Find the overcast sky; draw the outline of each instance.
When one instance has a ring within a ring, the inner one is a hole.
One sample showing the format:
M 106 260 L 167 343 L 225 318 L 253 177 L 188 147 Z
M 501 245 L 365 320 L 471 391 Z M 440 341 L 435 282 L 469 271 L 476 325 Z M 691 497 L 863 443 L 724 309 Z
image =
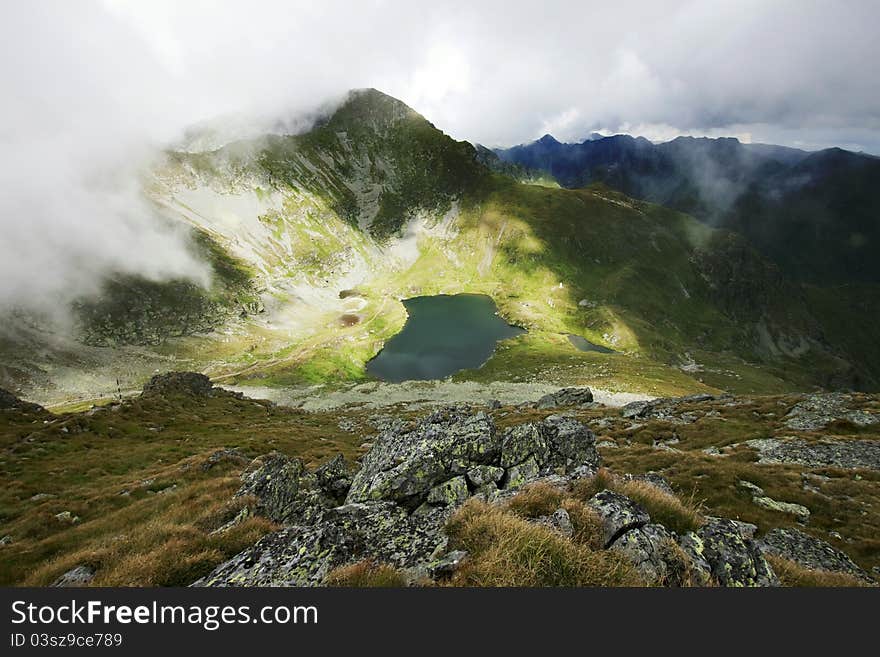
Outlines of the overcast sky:
M 0 300 L 62 290 L 66 279 L 95 280 L 87 272 L 114 268 L 160 275 L 204 275 L 175 237 L 158 230 L 136 198 L 133 173 L 149 147 L 178 138 L 187 125 L 227 114 L 298 115 L 354 87 L 373 86 L 404 100 L 453 137 L 500 147 L 531 140 L 549 131 L 561 140 L 580 140 L 592 131 L 637 133 L 659 141 L 681 134 L 734 135 L 746 140 L 782 143 L 811 149 L 833 145 L 880 154 L 879 4 L 876 0 L 695 2 L 652 0 L 448 2 L 332 1 L 83 0 L 55 1 L 3 2 L 0 11 L 0 68 L 4 96 L 0 108 L 0 220 L 3 230 Z M 131 254 L 121 247 L 133 243 L 153 245 Z

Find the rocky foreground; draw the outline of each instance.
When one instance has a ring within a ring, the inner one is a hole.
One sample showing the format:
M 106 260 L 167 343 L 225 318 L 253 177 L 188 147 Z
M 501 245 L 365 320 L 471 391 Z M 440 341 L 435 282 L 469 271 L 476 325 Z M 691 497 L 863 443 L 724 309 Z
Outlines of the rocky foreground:
M 473 499 L 500 508 L 531 487 L 551 487 L 562 494 L 591 486 L 597 490 L 585 503 L 600 523 L 598 547 L 623 558 L 647 585 L 775 586 L 779 580 L 766 556 L 780 557 L 806 568 L 845 574 L 871 584 L 874 578 L 831 544 L 794 528 L 776 528 L 758 537 L 755 525 L 727 518 L 701 517 L 691 531 L 676 531 L 610 482 L 637 481 L 654 488 L 659 500 L 676 494 L 660 474 L 612 475 L 603 469 L 595 434 L 586 424 L 562 413 L 500 429 L 487 412 L 460 405 L 439 410 L 414 421 L 392 421 L 383 429 L 354 471 L 340 457 L 310 472 L 300 460 L 275 452 L 256 458 L 244 472 L 237 496 L 251 501 L 229 527 L 253 513 L 284 525 L 194 583 L 200 586 L 306 586 L 323 584 L 335 569 L 367 561 L 401 570 L 409 584 L 449 579 L 470 557 L 466 550 L 456 549 L 448 534 L 450 518 Z M 681 399 L 634 403 L 623 409 L 622 418 L 675 417 Z M 569 512 L 562 506 L 530 521 L 570 539 L 575 532 Z M 540 401 L 538 408 L 589 405 L 588 390 L 565 390 Z M 825 409 L 807 408 L 791 422 L 814 421 Z M 873 415 L 862 415 L 854 420 L 873 423 Z
M 80 412 L 54 414 L 0 390 L 0 582 L 7 584 L 147 586 L 353 585 L 580 586 L 840 586 L 873 585 L 880 574 L 880 397 L 862 393 L 821 393 L 766 396 L 702 395 L 635 401 L 617 409 L 597 402 L 587 388 L 556 389 L 530 402 L 457 404 L 433 409 L 349 407 L 328 412 L 293 409 L 215 387 L 204 375 L 184 372 L 155 376 L 138 395 Z

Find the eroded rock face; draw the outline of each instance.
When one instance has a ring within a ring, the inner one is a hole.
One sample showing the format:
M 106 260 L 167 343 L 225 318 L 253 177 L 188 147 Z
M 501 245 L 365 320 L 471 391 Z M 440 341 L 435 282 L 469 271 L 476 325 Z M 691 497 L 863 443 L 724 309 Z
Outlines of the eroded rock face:
M 837 572 L 847 574 L 867 582 L 874 582 L 873 578 L 866 572 L 852 561 L 848 556 L 828 543 L 815 537 L 793 528 L 777 528 L 768 532 L 759 542 L 759 546 L 764 553 L 775 555 L 795 562 L 810 569 Z
M 731 520 L 719 518 L 712 518 L 695 533 L 690 532 L 680 538 L 679 543 L 694 565 L 696 570 L 702 577 L 704 584 L 713 580 L 722 586 L 742 587 L 779 585 L 776 576 L 755 541 L 745 536 L 739 524 Z
M 448 577 L 467 555 L 450 552 L 443 525 L 456 508 L 471 496 L 479 495 L 491 503 L 504 503 L 525 483 L 539 480 L 564 490 L 580 477 L 594 476 L 599 461 L 592 432 L 571 417 L 551 416 L 540 422 L 514 426 L 499 434 L 487 414 L 449 407 L 428 416 L 418 423 L 390 423 L 365 458 L 362 470 L 352 477 L 340 457 L 309 473 L 300 461 L 274 452 L 254 460 L 242 476 L 240 494 L 255 497 L 255 510 L 286 526 L 221 565 L 196 584 L 224 586 L 319 585 L 332 569 L 369 558 L 424 577 Z M 770 586 L 779 584 L 762 551 L 778 553 L 809 565 L 853 573 L 858 567 L 827 544 L 792 530 L 776 530 L 757 543 L 754 525 L 721 518 L 711 518 L 697 531 L 680 536 L 652 521 L 646 509 L 620 493 L 604 489 L 587 502 L 602 520 L 603 546 L 625 555 L 648 581 L 673 586 L 695 583 L 728 586 Z M 534 520 L 569 538 L 575 534 L 571 516 L 562 508 Z M 668 482 L 655 473 L 630 477 L 669 492 Z M 764 493 L 755 485 L 745 486 L 756 495 Z
M 440 495 L 433 489 L 463 475 L 469 493 L 490 493 L 493 487 L 517 488 L 544 475 L 559 471 L 570 472 L 579 467 L 598 468 L 600 458 L 595 448 L 595 436 L 586 426 L 572 418 L 554 415 L 540 422 L 518 425 L 499 434 L 491 418 L 481 411 L 475 413 L 466 409 L 448 408 L 433 413 L 412 427 L 392 425 L 383 432 L 362 462 L 362 470 L 355 476 L 347 499 L 349 503 L 380 499 L 391 500 L 413 509 L 428 501 L 428 495 Z
M 866 468 L 880 471 L 880 441 L 872 440 L 826 440 L 814 442 L 799 438 L 789 438 L 785 439 L 767 438 L 746 441 L 744 444 L 758 451 L 760 463 L 796 463 L 810 467 Z

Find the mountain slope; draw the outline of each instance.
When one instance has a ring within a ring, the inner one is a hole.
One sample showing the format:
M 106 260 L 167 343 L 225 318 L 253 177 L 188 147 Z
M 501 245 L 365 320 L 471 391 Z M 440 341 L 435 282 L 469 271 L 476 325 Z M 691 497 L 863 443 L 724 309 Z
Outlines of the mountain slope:
M 502 160 L 551 173 L 563 186 L 578 187 L 598 181 L 634 197 L 649 200 L 688 213 L 711 224 L 740 232 L 763 254 L 779 264 L 788 276 L 811 283 L 880 283 L 880 262 L 873 254 L 880 239 L 880 204 L 874 191 L 880 181 L 880 158 L 833 149 L 810 154 L 796 149 L 759 144 L 741 144 L 735 139 L 714 139 L 682 137 L 656 145 L 644 139 L 621 135 L 575 144 L 562 144 L 548 135 L 533 143 L 497 151 Z
M 234 309 L 219 323 L 194 321 L 174 304 L 190 298 L 171 287 L 155 291 L 158 309 L 133 314 L 144 291 L 132 286 L 112 285 L 86 315 L 135 337 L 134 341 L 66 340 L 62 349 L 31 345 L 26 352 L 35 368 L 17 367 L 12 386 L 42 400 L 60 400 L 137 387 L 155 369 L 198 369 L 225 383 L 296 386 L 365 380 L 365 364 L 406 321 L 402 299 L 425 294 L 483 293 L 492 296 L 505 318 L 530 332 L 503 343 L 484 367 L 455 375 L 456 380 L 577 384 L 663 395 L 714 389 L 776 391 L 820 385 L 874 385 L 879 366 L 852 349 L 863 342 L 838 325 L 828 333 L 810 310 L 806 294 L 734 234 L 712 229 L 686 215 L 631 198 L 600 185 L 571 190 L 522 183 L 495 171 L 483 152 L 449 138 L 401 102 L 373 90 L 361 90 L 303 135 L 267 135 L 204 152 L 169 151 L 146 190 L 164 220 L 189 223 L 206 240 L 223 284 L 217 289 Z M 569 343 L 567 334 L 580 335 L 617 353 L 580 352 Z M 155 319 L 171 316 L 178 327 L 155 340 Z

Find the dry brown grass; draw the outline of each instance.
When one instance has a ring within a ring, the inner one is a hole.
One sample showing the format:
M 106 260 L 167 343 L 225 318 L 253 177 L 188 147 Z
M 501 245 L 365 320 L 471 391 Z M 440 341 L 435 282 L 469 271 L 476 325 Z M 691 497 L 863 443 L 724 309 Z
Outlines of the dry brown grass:
M 546 482 L 536 482 L 526 486 L 506 503 L 507 508 L 518 515 L 529 518 L 534 518 L 551 514 L 560 507 L 564 494 L 560 489 Z
M 237 476 L 225 476 L 195 481 L 167 493 L 151 496 L 98 519 L 69 528 L 65 533 L 39 542 L 38 548 L 59 554 L 25 576 L 23 584 L 40 586 L 49 584 L 66 571 L 80 565 L 88 565 L 97 570 L 92 586 L 163 586 L 186 585 L 206 574 L 217 564 L 252 544 L 277 527 L 264 518 L 250 517 L 222 532 L 211 533 L 234 516 L 244 501 L 229 502 L 239 483 Z
M 625 559 L 611 551 L 595 551 L 586 545 L 570 540 L 548 527 L 529 522 L 508 510 L 472 499 L 460 508 L 449 521 L 447 527 L 451 547 L 468 550 L 468 556 L 453 577 L 452 584 L 457 586 L 524 587 L 569 586 L 641 586 L 645 583 Z
M 406 579 L 400 571 L 390 565 L 376 563 L 371 560 L 366 560 L 343 566 L 333 570 L 325 577 L 324 585 L 332 587 L 372 587 L 397 588 L 406 586 Z
M 870 586 L 865 582 L 848 574 L 821 570 L 812 570 L 792 561 L 773 555 L 764 555 L 779 578 L 781 585 L 788 587 L 863 587 Z
M 528 518 L 536 518 L 549 515 L 561 508 L 568 512 L 574 532 L 573 540 L 594 549 L 601 549 L 603 532 L 601 520 L 597 514 L 581 500 L 546 482 L 536 482 L 525 487 L 515 496 L 506 502 L 505 508 L 517 516 Z
M 668 493 L 646 481 L 634 480 L 625 480 L 615 477 L 607 468 L 601 468 L 593 478 L 585 478 L 577 481 L 573 487 L 573 494 L 576 498 L 586 501 L 602 490 L 612 490 L 626 496 L 644 507 L 653 522 L 658 523 L 677 533 L 683 533 L 697 530 L 704 522 L 700 507 L 691 500 L 683 501 L 676 496 Z

